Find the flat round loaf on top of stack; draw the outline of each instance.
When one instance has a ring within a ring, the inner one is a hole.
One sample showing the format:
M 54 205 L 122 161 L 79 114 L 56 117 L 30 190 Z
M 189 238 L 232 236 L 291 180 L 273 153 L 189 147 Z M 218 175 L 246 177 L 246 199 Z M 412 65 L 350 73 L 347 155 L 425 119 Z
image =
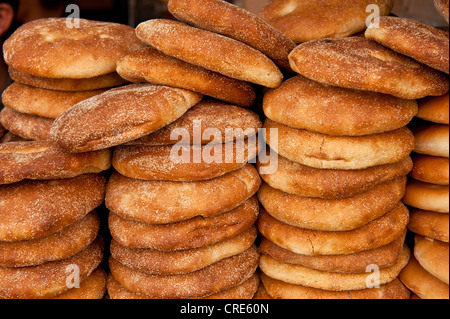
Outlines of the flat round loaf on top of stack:
M 180 88 L 200 93 L 230 103 L 244 107 L 248 107 L 252 105 L 256 98 L 256 94 L 252 86 L 248 83 L 233 79 L 218 73 L 185 62 L 169 56 L 153 48 L 148 47 L 125 56 L 118 61 L 117 66 L 117 72 L 125 79 L 134 83 L 149 83 Z
M 409 57 L 430 67 L 449 74 L 449 38 L 448 33 L 415 20 L 395 17 L 380 17 L 379 22 L 379 26 L 367 29 L 365 33 L 365 37 L 375 41 L 397 52 Z
M 9 184 L 21 181 L 26 179 L 41 180 L 50 180 L 55 179 L 70 178 L 85 174 L 98 173 L 105 171 L 111 167 L 112 150 L 108 149 L 99 151 L 82 153 L 68 153 L 61 149 L 53 143 L 46 141 L 27 141 L 2 144 L 0 146 L 0 160 L 2 164 L 0 168 L 0 184 Z
M 158 130 L 180 118 L 183 114 L 202 99 L 202 95 L 188 91 L 164 86 L 148 85 L 139 85 L 135 84 L 113 89 L 78 103 L 56 119 L 52 127 L 51 134 L 52 139 L 61 147 L 70 152 L 84 152 L 109 148 L 140 138 Z
M 263 19 L 254 14 L 249 11 L 221 0 L 170 0 L 168 6 L 170 13 L 179 20 L 200 28 L 213 32 L 218 33 L 244 43 L 263 53 L 273 60 L 278 65 L 288 70 L 290 69 L 288 58 L 288 54 L 295 48 L 296 44 L 283 33 L 270 25 Z
M 261 181 L 257 171 L 250 163 L 242 168 L 215 179 L 210 180 L 186 183 L 163 181 L 148 181 L 131 179 L 123 176 L 116 172 L 110 178 L 107 189 L 106 202 L 107 208 L 122 217 L 147 223 L 158 224 L 173 223 L 189 219 L 197 216 L 210 217 L 216 216 L 229 211 L 237 207 L 255 194 L 259 188 Z
M 398 129 L 407 125 L 418 112 L 418 106 L 416 101 L 396 98 L 392 96 L 328 86 L 313 81 L 301 76 L 297 76 L 282 83 L 280 87 L 270 90 L 264 96 L 263 110 L 266 116 L 276 122 L 292 127 L 330 135 L 360 136 L 381 133 Z
M 158 50 L 181 60 L 239 80 L 253 83 L 272 88 L 279 86 L 283 79 L 283 75 L 273 61 L 259 51 L 239 41 L 211 32 L 195 28 L 176 21 L 160 19 L 155 19 L 141 23 L 136 30 L 137 36 L 142 40 Z
M 295 43 L 301 43 L 320 38 L 337 38 L 350 36 L 366 29 L 366 21 L 369 14 L 366 10 L 369 5 L 376 5 L 379 9 L 380 15 L 384 16 L 389 14 L 394 4 L 394 0 L 359 0 L 350 2 L 343 0 L 330 0 L 317 2 L 317 0 L 275 0 L 270 3 L 260 12 L 259 16 L 291 38 Z
M 171 145 L 179 143 L 197 145 L 216 143 L 227 143 L 252 137 L 256 135 L 263 125 L 258 114 L 249 110 L 236 106 L 225 103 L 209 100 L 203 100 L 185 113 L 181 118 L 161 129 L 144 137 L 127 143 L 129 145 L 146 145 L 150 146 Z M 173 132 L 181 131 L 173 137 Z
M 95 77 L 115 72 L 117 60 L 124 55 L 145 46 L 136 36 L 133 28 L 129 26 L 106 22 L 93 21 L 82 19 L 77 19 L 77 27 L 72 27 L 68 24 L 70 20 L 63 18 L 49 18 L 36 20 L 26 24 L 17 29 L 13 35 L 5 43 L 3 49 L 5 61 L 8 65 L 17 70 L 37 77 L 82 79 Z
M 387 94 L 406 99 L 418 99 L 430 96 L 440 96 L 446 94 L 449 89 L 449 80 L 446 75 L 389 49 L 378 43 L 361 37 L 351 37 L 339 39 L 323 39 L 311 41 L 300 45 L 290 53 L 289 58 L 294 71 L 312 80 L 328 85 Z
M 98 90 L 74 92 L 67 92 L 42 89 L 14 82 L 2 93 L 2 101 L 5 107 L 21 113 L 38 116 L 51 119 L 55 119 L 75 104 L 99 94 L 105 92 L 105 90 Z

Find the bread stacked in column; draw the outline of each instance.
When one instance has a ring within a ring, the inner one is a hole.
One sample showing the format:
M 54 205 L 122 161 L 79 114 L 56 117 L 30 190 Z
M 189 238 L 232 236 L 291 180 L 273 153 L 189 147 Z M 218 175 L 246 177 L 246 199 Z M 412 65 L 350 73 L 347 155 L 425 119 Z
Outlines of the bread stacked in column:
M 411 153 L 415 146 L 414 136 L 407 126 L 418 111 L 416 99 L 431 95 L 438 96 L 448 92 L 448 79 L 444 74 L 397 53 L 377 43 L 361 37 L 346 38 L 313 40 L 300 45 L 290 53 L 291 68 L 301 75 L 285 81 L 278 89 L 269 91 L 264 98 L 264 110 L 268 119 L 265 124 L 269 145 L 278 152 L 279 169 L 277 173 L 261 175 L 265 182 L 258 193 L 264 209 L 257 224 L 264 238 L 261 245 L 261 277 L 266 293 L 273 298 L 389 298 L 409 298 L 410 293 L 397 278 L 410 259 L 410 249 L 404 244 L 410 214 L 402 202 L 408 174 L 412 168 Z
M 403 282 L 414 294 L 423 299 L 449 299 L 448 276 L 449 271 L 448 256 L 448 216 L 449 210 L 448 165 L 449 149 L 448 90 L 419 100 L 418 120 L 411 124 L 415 136 L 414 167 L 410 175 L 403 202 L 410 207 L 411 212 L 410 221 L 408 227 L 413 238 L 411 247 L 414 251 L 414 255 L 406 268 L 402 271 L 400 278 Z M 413 20 L 389 17 L 380 19 L 380 28 L 367 31 L 366 36 L 394 50 L 445 74 L 449 75 L 449 42 L 448 33 L 442 31 Z M 448 21 L 448 2 L 446 11 L 442 1 L 436 1 L 437 8 Z M 440 83 L 448 83 L 447 78 Z
M 101 265 L 104 255 L 104 242 L 100 232 L 100 217 L 96 210 L 104 202 L 107 180 L 101 173 L 111 168 L 112 151 L 108 149 L 78 153 L 69 153 L 50 140 L 50 131 L 54 120 L 75 104 L 103 92 L 107 88 L 127 83 L 115 73 L 116 61 L 121 55 L 144 45 L 135 37 L 133 28 L 114 24 L 80 20 L 78 27 L 70 28 L 66 19 L 44 19 L 32 22 L 21 27 L 5 42 L 4 49 L 5 62 L 9 65 L 11 77 L 16 81 L 3 93 L 3 102 L 6 106 L 1 115 L 1 122 L 12 133 L 19 137 L 11 139 L 24 139 L 29 141 L 4 143 L 0 145 L 0 298 L 13 299 L 53 298 L 70 299 L 102 299 L 106 291 L 106 274 Z
M 260 208 L 256 195 L 262 181 L 255 167 L 248 162 L 255 159 L 260 147 L 256 135 L 263 126 L 257 114 L 241 107 L 251 107 L 257 98 L 253 84 L 275 88 L 281 83 L 283 75 L 272 59 L 288 67 L 287 55 L 294 45 L 289 39 L 248 12 L 225 2 L 215 1 L 169 1 L 169 9 L 174 16 L 197 27 L 176 21 L 154 20 L 142 23 L 136 30 L 137 37 L 152 46 L 126 56 L 119 61 L 117 71 L 123 78 L 136 83 L 149 83 L 193 91 L 205 96 L 203 100 L 175 122 L 154 133 L 116 148 L 113 163 L 116 170 L 108 184 L 106 203 L 110 211 L 110 228 L 112 236 L 110 267 L 111 274 L 108 280 L 108 294 L 113 299 L 183 299 L 187 298 L 228 299 L 252 299 L 259 285 L 259 279 L 256 272 L 260 255 L 255 245 L 257 234 L 255 224 Z M 239 34 L 246 29 L 262 31 L 254 40 L 253 34 Z M 265 46 L 270 47 L 263 53 L 259 50 Z M 265 54 L 269 49 L 272 54 L 269 59 Z M 249 41 L 258 47 L 249 46 Z M 218 33 L 220 29 L 226 36 Z

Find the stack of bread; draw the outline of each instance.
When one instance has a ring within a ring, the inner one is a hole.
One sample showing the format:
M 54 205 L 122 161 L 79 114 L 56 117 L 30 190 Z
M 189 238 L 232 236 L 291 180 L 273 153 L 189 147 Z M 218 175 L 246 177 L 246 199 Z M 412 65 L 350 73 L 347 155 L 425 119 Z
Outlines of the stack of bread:
M 262 298 L 288 299 L 318 298 L 410 298 L 410 292 L 397 277 L 409 262 L 411 253 L 405 242 L 410 213 L 402 202 L 409 172 L 414 167 L 410 156 L 415 144 L 413 133 L 407 126 L 418 112 L 417 99 L 429 96 L 439 96 L 448 92 L 449 83 L 446 75 L 369 39 L 359 36 L 343 38 L 329 38 L 313 40 L 299 45 L 289 56 L 292 69 L 300 75 L 287 80 L 278 88 L 270 91 L 265 95 L 263 105 L 266 116 L 267 144 L 278 153 L 278 171 L 272 174 L 261 174 L 264 182 L 258 194 L 264 209 L 257 224 L 262 235 L 260 269 L 264 287 L 259 294 Z M 367 30 L 366 35 L 383 33 L 390 18 L 381 17 L 380 27 Z M 270 6 L 283 5 L 284 1 L 274 1 Z M 434 36 L 443 39 L 438 31 Z M 393 20 L 396 25 L 402 22 Z
M 50 131 L 54 120 L 75 104 L 103 92 L 107 88 L 127 83 L 115 72 L 116 62 L 119 57 L 144 45 L 134 36 L 134 30 L 126 26 L 82 20 L 76 28 L 68 27 L 66 19 L 43 19 L 21 26 L 4 44 L 4 56 L 14 82 L 4 93 L 2 99 L 6 107 L 1 114 L 1 124 L 13 134 L 0 147 L 0 298 L 14 299 L 51 298 L 74 299 L 103 299 L 106 289 L 106 273 L 102 265 L 104 254 L 104 243 L 100 228 L 100 216 L 96 211 L 104 202 L 107 181 L 102 173 L 111 167 L 112 151 L 108 149 L 79 153 L 69 153 L 50 140 Z
M 416 138 L 416 145 L 414 157 L 414 168 L 410 175 L 404 201 L 410 208 L 411 219 L 408 228 L 414 236 L 414 256 L 409 265 L 405 268 L 400 277 L 404 284 L 421 299 L 449 299 L 449 179 L 449 98 L 448 94 L 440 97 L 430 97 L 419 101 L 419 113 L 416 118 L 424 120 L 414 124 L 414 130 Z
M 254 243 L 258 234 L 255 225 L 259 212 L 259 204 L 255 195 L 261 183 L 257 170 L 249 161 L 255 158 L 260 148 L 256 136 L 262 124 L 257 114 L 242 107 L 251 107 L 256 99 L 254 85 L 276 88 L 282 81 L 283 75 L 276 63 L 289 68 L 287 54 L 296 46 L 286 36 L 247 11 L 220 0 L 198 1 L 169 1 L 169 8 L 176 17 L 200 28 L 173 20 L 153 20 L 142 23 L 136 30 L 137 37 L 151 46 L 123 56 L 117 64 L 117 73 L 132 84 L 100 94 L 77 104 L 56 119 L 51 128 L 51 138 L 68 152 L 85 152 L 114 147 L 113 165 L 115 169 L 107 185 L 106 206 L 110 211 L 109 226 L 112 237 L 109 263 L 108 294 L 111 299 L 142 298 L 226 298 L 251 299 L 260 285 L 256 272 L 260 255 Z

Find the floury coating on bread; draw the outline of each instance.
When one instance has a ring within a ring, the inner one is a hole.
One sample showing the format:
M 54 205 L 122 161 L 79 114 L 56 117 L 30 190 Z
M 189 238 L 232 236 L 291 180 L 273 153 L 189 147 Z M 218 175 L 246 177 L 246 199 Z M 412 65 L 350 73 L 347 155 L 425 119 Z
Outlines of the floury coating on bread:
M 0 114 L 0 121 L 4 127 L 8 128 L 8 131 L 27 140 L 42 141 L 50 141 L 50 131 L 53 124 L 53 119 L 46 118 L 34 115 L 27 114 L 18 112 L 9 108 L 5 107 Z

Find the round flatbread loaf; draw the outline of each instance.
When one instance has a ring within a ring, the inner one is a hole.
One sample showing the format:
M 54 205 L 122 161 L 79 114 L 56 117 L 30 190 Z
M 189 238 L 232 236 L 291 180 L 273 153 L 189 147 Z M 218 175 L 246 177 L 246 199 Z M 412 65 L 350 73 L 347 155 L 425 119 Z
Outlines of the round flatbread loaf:
M 415 257 L 424 269 L 434 276 L 448 285 L 449 283 L 449 244 L 432 239 L 416 235 L 415 239 L 414 252 Z
M 46 118 L 34 115 L 27 114 L 18 112 L 9 108 L 5 107 L 0 114 L 0 121 L 4 127 L 8 128 L 8 131 L 27 140 L 42 141 L 50 141 L 50 131 L 53 123 L 53 119 Z
M 274 188 L 290 194 L 306 197 L 329 199 L 338 199 L 352 197 L 369 191 L 381 184 L 394 179 L 407 175 L 411 170 L 413 166 L 413 162 L 410 156 L 409 156 L 397 163 L 371 167 L 366 169 L 358 170 L 343 170 L 319 169 L 293 162 L 281 156 L 278 156 L 278 168 L 274 174 L 262 174 L 260 170 L 271 163 L 267 163 L 263 164 L 258 161 L 258 169 L 263 180 L 269 185 Z
M 410 210 L 410 221 L 408 225 L 408 229 L 412 232 L 421 236 L 431 238 L 440 241 L 444 242 L 449 243 L 449 214 L 445 214 L 415 209 Z
M 5 43 L 3 49 L 5 61 L 8 65 L 20 71 L 40 77 L 53 78 L 69 78 L 73 79 L 90 78 L 115 72 L 117 60 L 124 55 L 145 46 L 136 36 L 133 28 L 125 25 L 81 19 L 76 20 L 78 25 L 74 27 L 69 25 L 71 19 L 61 18 L 37 19 L 20 27 L 15 32 Z
M 430 67 L 449 74 L 449 38 L 448 33 L 415 20 L 405 18 L 393 17 L 380 17 L 379 23 L 379 27 L 368 28 L 365 33 L 365 37 L 375 41 L 391 49 L 426 65 Z
M 419 209 L 441 213 L 449 213 L 449 186 L 431 184 L 418 181 L 410 179 L 407 186 L 403 201 L 407 205 Z
M 351 38 L 314 40 L 300 45 L 290 53 L 291 68 L 298 73 L 317 82 L 333 86 L 388 94 L 405 99 L 417 99 L 429 96 L 440 96 L 446 94 L 449 90 L 449 80 L 446 75 L 387 48 L 376 42 L 360 37 L 349 37 Z
M 5 106 L 6 107 L 21 113 L 38 116 L 51 119 L 55 119 L 74 105 L 82 101 L 104 92 L 106 90 L 98 90 L 75 92 L 67 92 L 43 89 L 14 82 L 2 93 L 2 101 Z
M 283 33 L 270 25 L 263 19 L 245 9 L 221 0 L 170 0 L 168 6 L 170 11 L 177 19 L 202 29 L 221 34 L 246 44 L 265 54 L 274 61 L 281 67 L 290 70 L 288 58 L 288 54 L 295 48 L 296 44 Z
M 249 82 L 272 88 L 279 86 L 283 79 L 283 75 L 274 62 L 262 53 L 243 43 L 216 33 L 198 29 L 176 21 L 160 19 L 155 19 L 141 23 L 136 30 L 136 34 L 141 40 L 167 55 L 172 56 L 185 62 L 193 64 L 238 80 Z
M 0 241 L 12 242 L 37 239 L 52 235 L 80 220 L 102 204 L 105 194 L 106 180 L 101 174 L 89 174 L 70 179 L 46 181 L 26 181 L 8 185 L 0 185 Z
M 428 97 L 423 99 L 419 101 L 419 111 L 416 117 L 430 122 L 441 124 L 445 124 L 449 125 L 449 95 L 448 93 L 444 95 L 437 97 Z
M 345 232 L 326 232 L 303 229 L 285 224 L 275 219 L 263 210 L 258 221 L 258 227 L 262 235 L 279 246 L 297 254 L 309 256 L 324 255 L 336 255 L 357 253 L 363 251 L 375 249 L 386 245 L 401 237 L 407 226 L 409 219 L 409 213 L 407 208 L 399 202 L 399 205 L 387 214 L 376 220 L 358 229 Z
M 393 131 L 372 135 L 355 137 L 349 136 L 333 136 L 292 128 L 268 119 L 265 123 L 265 127 L 267 131 L 267 143 L 282 156 L 292 161 L 308 166 L 320 169 L 329 169 L 352 170 L 364 169 L 375 166 L 397 163 L 410 155 L 414 148 L 415 141 L 412 132 L 406 127 Z
M 434 156 L 444 157 L 449 158 L 450 153 L 449 150 L 449 125 L 435 124 L 427 125 L 420 127 L 415 128 L 413 131 L 416 141 L 415 149 L 414 150 L 416 153 Z
M 259 189 L 261 181 L 257 171 L 251 164 L 247 165 L 240 169 L 215 179 L 195 182 L 148 181 L 131 179 L 123 176 L 116 172 L 111 177 L 108 184 L 106 198 L 106 207 L 123 218 L 154 224 L 162 224 L 178 222 L 199 216 L 208 217 L 218 216 L 239 206 L 254 195 Z
M 179 143 L 197 145 L 207 144 L 226 143 L 244 139 L 254 137 L 263 126 L 258 114 L 250 110 L 224 103 L 208 100 L 203 100 L 185 113 L 181 118 L 159 130 L 140 139 L 126 143 L 129 145 L 145 145 L 149 146 L 172 145 Z
M 241 140 L 233 143 L 210 145 L 161 146 L 121 146 L 115 149 L 113 159 L 113 166 L 120 174 L 132 178 L 147 180 L 160 180 L 185 182 L 206 180 L 216 178 L 241 168 L 251 161 L 255 160 L 258 153 L 258 145 L 257 141 L 247 141 Z
M 13 142 L 0 145 L 0 184 L 10 184 L 25 180 L 47 180 L 67 178 L 71 178 L 85 174 L 98 173 L 108 170 L 111 166 L 112 151 L 108 149 L 100 151 L 81 153 L 68 153 L 61 149 L 52 142 L 44 141 L 27 141 L 25 142 Z
M 202 95 L 181 89 L 152 85 L 131 85 L 111 90 L 78 103 L 55 120 L 51 130 L 51 138 L 61 147 L 70 152 L 84 152 L 109 148 L 140 138 L 158 130 L 178 119 L 202 99 Z
M 295 128 L 308 130 L 314 132 L 331 135 L 361 136 L 381 133 L 398 129 L 407 125 L 418 112 L 417 102 L 412 100 L 406 100 L 387 95 L 327 86 L 310 80 L 302 76 L 297 76 L 282 83 L 280 87 L 271 90 L 265 94 L 263 106 L 265 115 L 273 121 Z
M 367 17 L 371 14 L 367 10 L 368 5 L 375 5 L 380 9 L 379 13 L 383 16 L 389 14 L 394 4 L 394 0 L 359 0 L 350 2 L 343 0 L 320 0 L 320 3 L 316 0 L 276 0 L 271 2 L 260 12 L 259 16 L 284 33 L 297 43 L 301 43 L 320 38 L 337 38 L 350 36 L 364 30 L 366 26 Z
M 360 228 L 377 219 L 384 215 L 396 207 L 404 195 L 407 178 L 405 176 L 382 184 L 367 192 L 356 196 L 343 199 L 336 199 L 332 200 L 304 197 L 288 194 L 273 188 L 264 183 L 261 187 L 258 193 L 259 200 L 270 215 L 282 222 L 297 227 L 307 229 L 325 231 L 348 231 Z
M 252 86 L 248 83 L 233 79 L 218 73 L 185 62 L 169 56 L 153 48 L 149 47 L 130 54 L 120 59 L 117 65 L 117 71 L 123 78 L 135 83 L 148 83 L 171 86 L 192 91 L 221 100 L 226 102 L 244 107 L 249 107 L 255 102 L 256 94 Z
M 424 155 L 415 155 L 413 162 L 413 169 L 410 174 L 413 179 L 427 183 L 438 185 L 449 186 L 449 158 L 439 157 Z

